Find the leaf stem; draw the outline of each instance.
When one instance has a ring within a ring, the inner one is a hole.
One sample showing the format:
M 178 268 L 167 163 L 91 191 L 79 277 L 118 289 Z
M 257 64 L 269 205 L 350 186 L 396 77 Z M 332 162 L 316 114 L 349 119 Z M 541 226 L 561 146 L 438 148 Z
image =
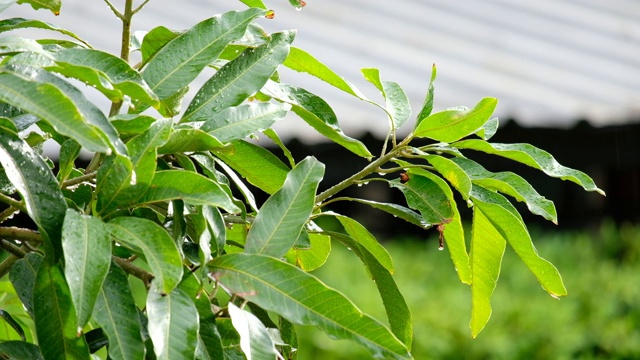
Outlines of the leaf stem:
M 104 0 L 107 4 L 108 6 L 111 10 L 119 19 L 123 19 L 123 15 L 117 9 L 109 0 Z
M 0 227 L 0 238 L 16 240 L 32 242 L 38 243 L 42 243 L 42 238 L 40 234 L 34 230 L 22 228 L 14 227 Z
M 61 184 L 61 188 L 66 188 L 82 183 L 86 181 L 90 181 L 96 177 L 97 173 L 98 172 L 94 171 L 84 175 L 65 181 Z
M 149 288 L 152 280 L 154 279 L 154 276 L 150 273 L 136 266 L 130 262 L 126 260 L 116 256 L 112 256 L 113 261 L 120 266 L 123 270 L 129 274 L 134 276 L 142 280 L 145 285 L 145 287 Z
M 14 244 L 4 239 L 0 239 L 0 248 L 1 248 L 12 254 L 17 257 L 22 258 L 28 253 L 22 249 Z
M 9 207 L 1 212 L 0 213 L 0 223 L 5 221 L 5 220 L 9 219 L 15 214 L 20 211 L 20 210 L 12 206 L 9 206 Z
M 146 0 L 141 4 L 134 10 L 133 11 L 132 13 L 134 14 L 140 11 L 150 0 Z

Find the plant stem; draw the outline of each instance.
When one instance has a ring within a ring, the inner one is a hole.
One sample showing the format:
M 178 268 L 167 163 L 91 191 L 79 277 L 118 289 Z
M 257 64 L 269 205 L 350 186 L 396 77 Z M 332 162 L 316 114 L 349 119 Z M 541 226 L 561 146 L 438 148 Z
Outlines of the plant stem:
M 14 255 L 20 258 L 24 257 L 27 253 L 22 249 L 14 244 L 4 239 L 0 239 L 0 248 L 1 248 Z
M 29 229 L 14 227 L 0 227 L 0 238 L 3 238 L 16 240 L 32 242 L 38 243 L 42 243 L 42 239 L 41 235 L 37 232 L 33 230 Z
M 12 206 L 9 207 L 1 212 L 0 213 L 0 223 L 10 218 L 16 213 L 20 211 L 20 210 Z
M 142 280 L 146 287 L 150 287 L 151 282 L 154 278 L 154 276 L 146 271 L 134 265 L 130 262 L 126 260 L 116 256 L 112 256 L 113 261 L 129 274 L 134 276 Z
M 70 179 L 62 183 L 61 187 L 64 188 L 70 187 L 81 183 L 87 181 L 91 180 L 95 178 L 97 174 L 98 173 L 94 171 L 78 177 L 76 178 Z
M 21 211 L 26 212 L 26 208 L 24 203 L 20 201 L 14 199 L 1 193 L 0 194 L 0 202 L 2 202 L 12 207 Z

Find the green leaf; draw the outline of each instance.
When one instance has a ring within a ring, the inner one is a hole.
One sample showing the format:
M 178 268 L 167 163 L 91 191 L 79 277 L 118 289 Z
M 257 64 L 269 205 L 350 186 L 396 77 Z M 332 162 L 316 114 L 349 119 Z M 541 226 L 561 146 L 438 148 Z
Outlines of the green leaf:
M 18 0 L 17 4 L 25 4 L 23 3 L 30 4 L 35 10 L 42 9 L 46 9 L 50 10 L 55 16 L 59 15 L 61 6 L 61 0 L 48 0 L 44 1 L 40 0 Z
M 46 68 L 68 77 L 75 78 L 95 88 L 106 96 L 112 101 L 123 101 L 125 96 L 129 97 L 136 103 L 140 102 L 146 105 L 157 106 L 159 101 L 156 96 L 143 80 L 141 75 L 135 70 L 131 68 L 127 62 L 111 54 L 94 49 L 72 48 L 56 52 L 54 56 L 56 64 Z
M 499 122 L 498 118 L 490 118 L 475 134 L 484 140 L 489 140 L 497 131 L 499 126 Z
M 149 293 L 147 299 L 147 312 L 149 320 L 149 335 L 152 340 L 156 357 L 161 360 L 193 359 L 195 354 L 199 324 L 199 319 L 197 310 L 190 298 L 183 290 L 176 288 L 171 292 L 163 295 L 152 289 Z
M 222 208 L 230 213 L 236 213 L 241 211 L 235 204 L 229 194 L 217 183 L 199 174 L 193 172 L 182 170 L 168 170 L 166 171 L 158 171 L 146 192 L 138 201 L 136 205 L 173 200 L 182 200 L 192 205 L 209 205 Z
M 281 188 L 290 169 L 277 157 L 267 150 L 259 146 L 243 140 L 231 141 L 233 148 L 233 153 L 220 152 L 216 151 L 214 155 L 223 161 L 242 176 L 251 184 L 259 188 L 269 194 L 273 194 Z
M 159 154 L 171 154 L 192 152 L 209 151 L 215 150 L 228 151 L 228 148 L 218 139 L 212 135 L 202 130 L 189 127 L 177 127 L 172 132 L 167 142 L 157 149 Z
M 105 333 L 109 341 L 108 349 L 109 357 L 114 360 L 144 360 L 144 346 L 141 336 L 141 329 L 136 307 L 126 274 L 117 264 L 112 263 L 107 276 L 99 292 L 93 313 L 93 318 Z
M 38 341 L 44 359 L 48 360 L 67 359 L 73 359 L 84 360 L 89 358 L 89 351 L 83 337 L 79 337 L 80 333 L 77 328 L 77 321 L 70 293 L 62 271 L 59 266 L 50 266 L 44 263 L 38 270 L 36 278 L 33 297 L 34 317 Z
M 312 157 L 307 157 L 289 172 L 282 188 L 265 201 L 256 217 L 248 234 L 245 249 L 246 253 L 263 254 L 278 257 L 283 257 L 294 244 L 304 225 L 308 221 L 314 206 L 314 201 L 318 185 L 324 174 L 324 165 Z
M 171 30 L 163 26 L 159 26 L 154 28 L 144 35 L 140 48 L 143 64 L 145 64 L 161 49 L 178 36 L 185 33 Z
M 267 8 L 263 1 L 261 0 L 240 0 L 241 2 L 250 7 L 255 8 L 253 7 L 262 9 L 267 10 Z
M 4 322 L 18 334 L 22 340 L 22 341 L 26 341 L 26 338 L 24 330 L 23 330 L 21 325 L 12 317 L 10 313 L 2 309 L 0 309 L 0 317 L 3 321 Z
M 218 164 L 219 167 L 223 169 L 223 170 L 235 185 L 245 198 L 245 202 L 250 206 L 252 210 L 256 212 L 258 211 L 258 207 L 256 203 L 255 198 L 253 194 L 249 188 L 245 185 L 237 174 L 224 162 L 214 158 L 210 157 L 212 159 L 212 163 Z M 203 163 L 200 158 L 196 160 L 202 165 Z
M 428 117 L 432 113 L 433 108 L 435 85 L 434 85 L 437 74 L 437 68 L 435 64 L 433 64 L 432 67 L 430 80 L 426 96 L 421 110 L 417 117 L 417 119 L 415 127 L 417 128 L 424 119 Z
M 290 43 L 294 40 L 295 31 L 288 31 L 273 34 L 271 41 L 258 47 L 245 50 L 241 55 L 221 68 L 217 73 L 202 86 L 195 96 L 182 117 L 181 122 L 192 121 L 205 121 L 216 113 L 229 107 L 238 105 L 260 90 L 286 57 L 289 52 Z
M 59 156 L 59 170 L 57 174 L 57 181 L 61 183 L 65 181 L 71 173 L 74 168 L 74 163 L 80 153 L 81 147 L 76 141 L 72 139 L 67 139 L 61 146 Z
M 58 184 L 46 162 L 27 144 L 15 133 L 5 128 L 0 128 L 0 163 L 4 169 L 8 178 L 23 198 L 27 212 L 31 218 L 36 223 L 45 243 L 45 256 L 52 262 L 62 256 L 61 235 L 61 229 L 67 206 Z
M 487 323 L 491 315 L 492 310 L 490 301 L 499 276 L 502 259 L 506 245 L 505 239 L 503 237 L 493 225 L 486 214 L 484 214 L 481 208 L 476 206 L 473 213 L 471 245 L 471 268 L 472 272 L 471 281 L 472 305 L 470 326 L 473 339 L 478 335 Z
M 450 159 L 463 169 L 471 179 L 473 183 L 490 190 L 497 191 L 510 196 L 521 202 L 525 202 L 528 208 L 533 214 L 537 214 L 554 223 L 557 224 L 557 213 L 553 202 L 540 195 L 526 180 L 518 175 L 511 172 L 500 172 L 496 173 L 490 172 L 485 169 L 479 164 L 469 159 L 457 157 Z
M 271 360 L 275 358 L 279 355 L 274 343 L 270 337 L 266 327 L 256 316 L 251 313 L 236 306 L 230 301 L 228 304 L 228 310 L 234 327 L 240 336 L 240 347 L 248 359 L 265 360 Z
M 0 100 L 25 110 L 49 122 L 59 133 L 70 137 L 77 141 L 88 151 L 110 153 L 110 148 L 102 137 L 99 130 L 87 124 L 73 101 L 59 89 L 53 85 L 25 80 L 18 76 L 7 73 L 0 73 Z
M 127 147 L 130 154 L 132 166 L 135 172 L 135 184 L 147 184 L 151 182 L 155 174 L 156 166 L 157 148 L 162 146 L 169 141 L 172 125 L 173 123 L 171 119 L 158 119 L 145 131 L 141 134 L 134 137 L 127 143 Z M 137 189 L 140 191 L 143 189 Z
M 42 264 L 44 258 L 38 254 L 31 252 L 21 259 L 17 260 L 11 268 L 9 275 L 10 280 L 17 294 L 25 308 L 32 317 L 34 313 L 33 294 L 37 274 L 39 268 Z
M 482 140 L 470 139 L 451 144 L 459 149 L 470 149 L 500 156 L 516 161 L 540 170 L 549 176 L 573 182 L 581 186 L 587 191 L 595 191 L 605 196 L 605 192 L 598 188 L 590 177 L 583 172 L 566 167 L 558 163 L 551 154 L 532 145 L 524 143 L 509 144 L 497 143 L 489 143 Z
M 410 208 L 420 211 L 424 221 L 423 226 L 427 226 L 437 224 L 449 223 L 453 217 L 452 202 L 454 201 L 448 197 L 433 179 L 429 177 L 425 177 L 423 173 L 415 173 L 415 175 L 410 172 L 411 176 L 408 182 L 402 184 L 399 180 L 389 181 L 391 187 L 397 188 L 402 191 Z
M 178 247 L 174 241 L 164 228 L 150 220 L 132 217 L 119 217 L 110 221 L 108 225 L 112 235 L 118 243 L 136 252 L 143 254 L 155 278 L 153 281 L 154 286 L 161 291 L 166 294 L 170 293 L 178 284 L 183 274 L 182 259 Z
M 133 176 L 133 167 L 130 159 L 119 155 L 114 155 L 106 159 L 100 167 L 97 174 L 96 184 L 96 193 L 101 195 L 97 197 L 96 204 L 96 209 L 99 214 L 103 214 L 114 208 L 119 204 L 116 200 L 121 198 L 120 195 L 134 183 Z
M 450 159 L 436 155 L 429 155 L 424 158 L 456 189 L 457 189 L 465 201 L 469 199 L 470 194 L 472 187 L 472 182 L 467 173 L 455 162 Z
M 312 271 L 322 266 L 326 261 L 331 251 L 331 237 L 320 234 L 313 233 L 308 234 L 311 245 L 309 249 L 297 249 L 295 246 L 288 251 L 285 257 L 288 262 L 295 265 L 305 271 L 308 272 Z
M 251 103 L 225 109 L 215 114 L 201 125 L 200 130 L 207 132 L 223 142 L 227 142 L 233 140 L 242 139 L 250 135 L 270 128 L 274 124 L 285 117 L 291 107 L 287 104 L 259 103 Z
M 386 212 L 394 216 L 404 220 L 410 223 L 419 227 L 424 228 L 424 221 L 421 216 L 421 215 L 410 209 L 406 207 L 397 204 L 389 203 L 382 203 L 374 201 L 364 199 L 354 198 L 340 198 L 341 200 L 352 201 L 364 204 L 369 206 Z
M 87 43 L 78 36 L 72 32 L 59 27 L 53 24 L 37 20 L 32 19 L 18 18 L 13 18 L 0 21 L 0 32 L 4 32 L 18 29 L 29 28 L 43 29 L 58 32 L 73 38 L 79 41 L 86 46 L 90 47 L 88 43 Z
M 107 275 L 111 261 L 111 241 L 108 229 L 101 220 L 87 215 L 82 215 L 71 209 L 67 209 L 62 231 L 62 246 L 64 251 L 65 267 L 64 271 L 71 294 L 72 300 L 77 313 L 77 321 L 78 333 L 84 327 L 89 320 L 97 297 L 103 282 Z
M 415 137 L 427 137 L 438 141 L 447 142 L 453 142 L 476 132 L 481 126 L 487 122 L 495 109 L 497 105 L 497 99 L 493 98 L 484 98 L 472 109 L 461 107 L 453 108 L 432 114 L 423 120 L 416 129 L 414 133 Z
M 217 58 L 227 44 L 242 37 L 248 25 L 257 17 L 265 13 L 266 11 L 252 8 L 241 12 L 233 11 L 204 20 L 163 46 L 148 63 L 142 74 L 145 80 L 160 99 L 165 99 L 174 94 L 187 85 L 213 60 Z
M 252 254 L 236 253 L 216 258 L 209 264 L 210 276 L 230 292 L 241 295 L 247 300 L 256 304 L 265 310 L 275 312 L 293 323 L 307 326 L 312 325 L 318 327 L 334 338 L 351 340 L 367 348 L 375 358 L 411 359 L 411 356 L 406 348 L 386 327 L 363 313 L 341 294 L 328 287 L 314 277 L 293 266 L 270 257 Z
M 294 167 L 296 163 L 291 152 L 289 150 L 276 132 L 276 131 L 271 128 L 263 131 L 263 134 L 266 136 L 276 145 L 282 150 L 283 154 L 288 160 L 291 167 Z
M 379 70 L 374 68 L 365 68 L 361 70 L 366 80 L 373 84 L 380 91 L 386 102 L 385 109 L 390 118 L 391 124 L 391 128 L 395 130 L 404 124 L 409 118 L 411 113 L 411 109 L 408 97 L 402 88 L 396 82 L 384 81 L 380 78 Z
M 0 356 L 8 356 L 7 359 L 12 360 L 30 359 L 31 360 L 43 360 L 42 355 L 38 346 L 33 344 L 21 341 L 6 341 L 1 343 L 0 344 Z
M 134 114 L 119 114 L 110 118 L 110 121 L 120 135 L 127 137 L 140 134 L 149 128 L 156 120 L 156 119 L 150 116 Z
M 482 212 L 487 217 L 489 221 L 514 250 L 536 277 L 544 289 L 553 297 L 563 296 L 568 295 L 562 279 L 557 269 L 549 262 L 539 256 L 533 244 L 525 224 L 520 217 L 515 215 L 517 211 L 505 198 L 500 195 L 479 187 L 474 190 L 473 202 Z
M 367 158 L 372 158 L 373 156 L 361 141 L 352 138 L 343 133 L 339 126 L 337 118 L 333 110 L 326 101 L 316 95 L 309 92 L 304 89 L 285 84 L 268 81 L 263 91 L 268 95 L 293 106 L 293 112 L 296 114 L 321 134 L 359 156 Z

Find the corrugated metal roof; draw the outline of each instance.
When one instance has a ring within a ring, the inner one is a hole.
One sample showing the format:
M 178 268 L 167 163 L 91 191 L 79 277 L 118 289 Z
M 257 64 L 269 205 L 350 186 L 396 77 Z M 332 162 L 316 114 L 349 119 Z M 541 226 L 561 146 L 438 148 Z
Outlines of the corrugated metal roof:
M 530 1 L 500 0 L 473 1 L 399 0 L 394 1 L 374 0 L 308 0 L 305 9 L 297 13 L 285 0 L 266 0 L 267 4 L 274 6 L 277 18 L 260 22 L 271 31 L 294 28 L 299 30 L 295 45 L 308 51 L 376 100 L 377 95 L 361 77 L 359 69 L 363 67 L 379 67 L 384 79 L 399 82 L 406 90 L 417 114 L 424 97 L 432 63 L 436 63 L 439 69 L 436 94 L 436 109 L 461 105 L 472 106 L 483 96 L 494 96 L 500 99 L 497 116 L 513 118 L 524 126 L 569 127 L 582 118 L 596 125 L 624 124 L 640 117 L 640 4 L 633 0 Z M 27 6 L 14 6 L 2 13 L 2 17 L 37 17 L 69 29 L 83 36 L 98 48 L 118 53 L 119 23 L 99 0 L 64 0 L 62 13 L 58 18 L 43 12 L 36 14 Z M 134 29 L 147 30 L 159 25 L 177 29 L 185 29 L 214 14 L 243 6 L 238 2 L 152 0 L 134 21 Z M 311 78 L 283 72 L 284 79 L 318 93 L 333 106 L 345 131 L 353 135 L 364 130 L 384 134 L 386 121 L 382 112 Z M 278 127 L 284 135 L 312 138 L 306 127 L 287 121 Z

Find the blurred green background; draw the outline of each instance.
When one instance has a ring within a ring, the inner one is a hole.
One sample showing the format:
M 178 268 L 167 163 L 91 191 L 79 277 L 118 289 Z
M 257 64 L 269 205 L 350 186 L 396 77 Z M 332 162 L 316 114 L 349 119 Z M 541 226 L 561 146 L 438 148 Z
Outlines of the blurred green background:
M 530 229 L 539 254 L 556 265 L 563 277 L 570 296 L 555 300 L 546 293 L 513 251 L 507 248 L 499 282 L 493 297 L 493 314 L 488 324 L 476 339 L 471 339 L 468 323 L 470 318 L 470 287 L 459 282 L 447 251 L 438 251 L 437 238 L 418 239 L 400 238 L 385 242 L 396 267 L 395 278 L 407 301 L 413 315 L 414 331 L 413 355 L 417 359 L 640 359 L 640 226 L 628 224 L 617 226 L 609 221 L 589 230 L 550 231 L 554 228 Z M 344 293 L 365 312 L 382 321 L 386 321 L 383 307 L 374 283 L 368 277 L 358 258 L 339 243 L 334 243 L 334 248 L 326 265 L 313 273 L 326 283 Z M 352 343 L 333 340 L 312 328 L 299 328 L 299 359 L 370 359 L 365 350 Z

